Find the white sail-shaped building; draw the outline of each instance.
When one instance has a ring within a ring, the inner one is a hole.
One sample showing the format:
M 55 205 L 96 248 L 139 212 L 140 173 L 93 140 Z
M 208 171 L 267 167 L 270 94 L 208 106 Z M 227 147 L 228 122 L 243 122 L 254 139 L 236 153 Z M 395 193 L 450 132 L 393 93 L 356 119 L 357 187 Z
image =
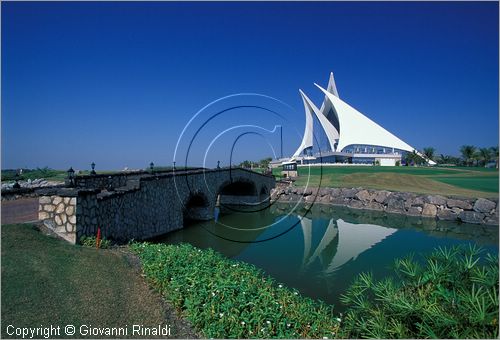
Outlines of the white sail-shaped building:
M 292 157 L 291 161 L 307 162 L 338 163 L 377 164 L 384 165 L 395 165 L 400 162 L 402 154 L 406 152 L 415 152 L 422 157 L 425 158 L 420 152 L 342 100 L 339 96 L 333 75 L 331 72 L 327 89 L 315 84 L 325 95 L 322 105 L 319 109 L 307 96 L 303 91 L 299 90 L 304 104 L 306 123 L 302 142 Z M 312 156 L 313 139 L 313 113 L 317 119 L 328 140 L 327 149 Z M 429 165 L 436 165 L 432 160 L 428 160 Z

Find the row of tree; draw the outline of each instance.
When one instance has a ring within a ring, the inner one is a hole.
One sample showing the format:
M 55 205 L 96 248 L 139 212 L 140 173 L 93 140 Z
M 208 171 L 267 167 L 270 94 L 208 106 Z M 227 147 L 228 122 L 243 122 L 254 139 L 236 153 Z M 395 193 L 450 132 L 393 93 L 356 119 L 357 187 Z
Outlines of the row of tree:
M 464 166 L 485 166 L 493 162 L 498 170 L 499 164 L 499 148 L 498 146 L 486 148 L 478 148 L 472 145 L 463 145 L 460 149 L 461 157 L 457 157 L 448 155 L 440 154 L 439 156 L 435 155 L 436 151 L 433 147 L 427 147 L 423 149 L 423 155 L 427 158 L 437 162 L 439 164 L 446 164 Z M 415 153 L 407 153 L 407 161 L 409 160 L 408 164 L 421 164 L 425 163 L 425 159 L 419 156 Z
M 260 161 L 256 162 L 254 162 L 246 160 L 240 163 L 239 166 L 245 168 L 262 168 L 267 169 L 269 165 L 269 164 L 272 160 L 271 156 L 267 158 L 261 159 Z

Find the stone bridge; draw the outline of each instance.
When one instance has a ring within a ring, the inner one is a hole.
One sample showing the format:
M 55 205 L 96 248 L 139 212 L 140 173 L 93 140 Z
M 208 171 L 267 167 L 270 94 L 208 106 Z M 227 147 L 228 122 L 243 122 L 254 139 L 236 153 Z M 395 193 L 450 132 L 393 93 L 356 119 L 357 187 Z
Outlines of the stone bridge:
M 214 218 L 214 209 L 218 203 L 221 207 L 238 206 L 255 206 L 269 201 L 270 192 L 275 186 L 275 179 L 271 176 L 262 175 L 252 171 L 240 168 L 224 169 L 199 169 L 183 171 L 141 172 L 76 176 L 71 187 L 42 190 L 39 200 L 39 218 L 46 226 L 71 243 L 77 243 L 82 236 L 95 236 L 99 226 L 104 237 L 120 241 L 148 239 L 182 228 L 186 220 L 208 220 Z

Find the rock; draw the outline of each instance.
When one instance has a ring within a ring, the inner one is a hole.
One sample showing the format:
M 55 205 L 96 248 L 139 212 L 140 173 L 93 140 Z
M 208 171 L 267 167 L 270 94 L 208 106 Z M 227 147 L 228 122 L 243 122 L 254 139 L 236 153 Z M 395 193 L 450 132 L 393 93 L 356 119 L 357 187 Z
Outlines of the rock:
M 445 197 L 438 195 L 429 195 L 425 197 L 425 201 L 430 204 L 439 205 L 446 205 L 446 203 L 447 199 Z
M 486 199 L 482 198 L 478 198 L 475 203 L 473 209 L 473 210 L 477 212 L 488 213 L 495 209 L 496 205 L 496 203 Z
M 322 197 L 322 196 L 326 196 L 330 194 L 331 190 L 328 188 L 322 188 L 318 190 L 318 195 Z
M 312 195 L 313 192 L 311 188 L 308 188 L 304 190 L 302 194 L 303 196 L 307 196 Z
M 484 218 L 484 214 L 479 212 L 473 211 L 464 211 L 460 213 L 459 217 L 461 221 L 467 223 L 478 224 L 482 223 L 482 222 Z
M 380 203 L 372 201 L 372 202 L 367 203 L 365 207 L 366 207 L 366 209 L 374 210 L 379 211 L 383 211 L 384 209 L 384 205 Z
M 336 197 L 340 196 L 341 194 L 341 189 L 337 188 L 332 188 L 330 191 L 330 195 Z
M 309 196 L 305 196 L 305 202 L 312 203 L 312 202 L 316 202 L 316 196 L 312 195 L 307 195 Z
M 53 199 L 52 204 L 57 205 L 62 202 L 63 199 L 61 198 L 63 197 L 57 196 L 56 195 Z
M 40 220 L 44 220 L 49 218 L 49 214 L 47 212 L 41 211 L 40 211 L 38 215 L 38 219 Z
M 345 198 L 354 198 L 356 195 L 357 191 L 356 189 L 342 188 L 341 191 L 341 196 L 343 196 Z
M 424 203 L 424 206 L 422 211 L 422 215 L 425 216 L 435 217 L 437 214 L 437 209 L 435 205 L 433 204 Z
M 410 207 L 418 207 L 423 208 L 424 204 L 425 203 L 423 198 L 419 196 L 415 197 L 413 197 L 408 200 L 407 202 L 408 202 Z
M 44 206 L 44 211 L 51 212 L 53 212 L 55 210 L 55 206 L 51 204 L 48 204 Z
M 366 190 L 362 190 L 356 193 L 356 197 L 361 201 L 363 201 L 368 202 L 372 200 L 372 195 Z
M 320 197 L 319 197 L 317 201 L 323 203 L 329 203 L 330 201 L 330 195 L 325 195 Z
M 351 208 L 360 209 L 364 208 L 364 206 L 362 202 L 358 200 L 354 199 L 353 199 L 349 202 L 348 206 Z
M 57 206 L 56 211 L 56 213 L 60 213 L 64 212 L 65 208 L 65 207 L 63 203 L 61 203 Z
M 57 225 L 61 225 L 62 223 L 62 221 L 60 217 L 58 216 L 60 215 L 56 215 L 55 217 L 55 221 Z
M 408 209 L 407 214 L 411 216 L 420 216 L 422 213 L 422 208 L 417 206 L 413 206 Z
M 405 213 L 404 203 L 400 198 L 395 195 L 391 195 L 387 200 L 387 206 L 386 210 L 387 212 L 398 213 Z
M 76 222 L 76 216 L 74 215 L 70 216 L 69 217 L 69 222 L 73 224 L 77 223 Z
M 376 202 L 381 203 L 385 203 L 388 198 L 391 194 L 391 192 L 387 191 L 377 191 L 373 196 L 373 200 Z
M 499 225 L 499 217 L 496 213 L 486 217 L 483 222 L 484 224 L 491 225 Z
M 67 222 L 67 218 L 66 214 L 61 214 L 60 217 L 61 215 L 61 220 L 63 224 Z
M 453 199 L 447 199 L 446 205 L 450 208 L 458 208 L 467 210 L 471 210 L 472 208 L 472 206 L 469 202 L 461 200 Z
M 452 210 L 450 210 L 444 209 L 446 210 L 442 210 L 438 211 L 437 216 L 439 220 L 442 220 L 455 221 L 458 219 L 459 215 L 460 214 L 458 214 Z
M 75 211 L 75 207 L 71 205 L 70 205 L 68 206 L 67 206 L 65 211 L 66 213 L 66 215 L 73 215 Z
M 330 202 L 331 204 L 336 205 L 344 205 L 346 203 L 344 199 L 344 198 L 336 196 L 337 197 L 333 197 L 332 195 Z
M 47 204 L 51 203 L 51 200 L 49 196 L 43 196 L 39 197 L 39 203 L 42 204 Z

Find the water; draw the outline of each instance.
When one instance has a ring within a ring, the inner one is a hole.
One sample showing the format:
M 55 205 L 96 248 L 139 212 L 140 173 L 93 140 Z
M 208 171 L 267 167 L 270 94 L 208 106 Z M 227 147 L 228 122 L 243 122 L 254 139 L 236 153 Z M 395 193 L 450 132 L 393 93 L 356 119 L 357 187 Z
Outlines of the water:
M 430 252 L 434 247 L 476 243 L 480 245 L 488 252 L 498 254 L 498 227 L 494 227 L 438 221 L 343 208 L 315 205 L 309 212 L 303 205 L 296 208 L 292 205 L 275 204 L 270 208 L 254 212 L 237 212 L 233 211 L 229 214 L 217 213 L 215 217 L 218 221 L 199 222 L 167 235 L 159 242 L 172 243 L 186 242 L 201 248 L 212 248 L 228 257 L 254 264 L 285 285 L 298 289 L 303 295 L 322 300 L 335 305 L 338 312 L 344 309 L 339 300 L 340 295 L 344 292 L 356 275 L 362 272 L 372 272 L 377 279 L 392 274 L 391 267 L 395 258 L 401 258 L 410 253 Z

